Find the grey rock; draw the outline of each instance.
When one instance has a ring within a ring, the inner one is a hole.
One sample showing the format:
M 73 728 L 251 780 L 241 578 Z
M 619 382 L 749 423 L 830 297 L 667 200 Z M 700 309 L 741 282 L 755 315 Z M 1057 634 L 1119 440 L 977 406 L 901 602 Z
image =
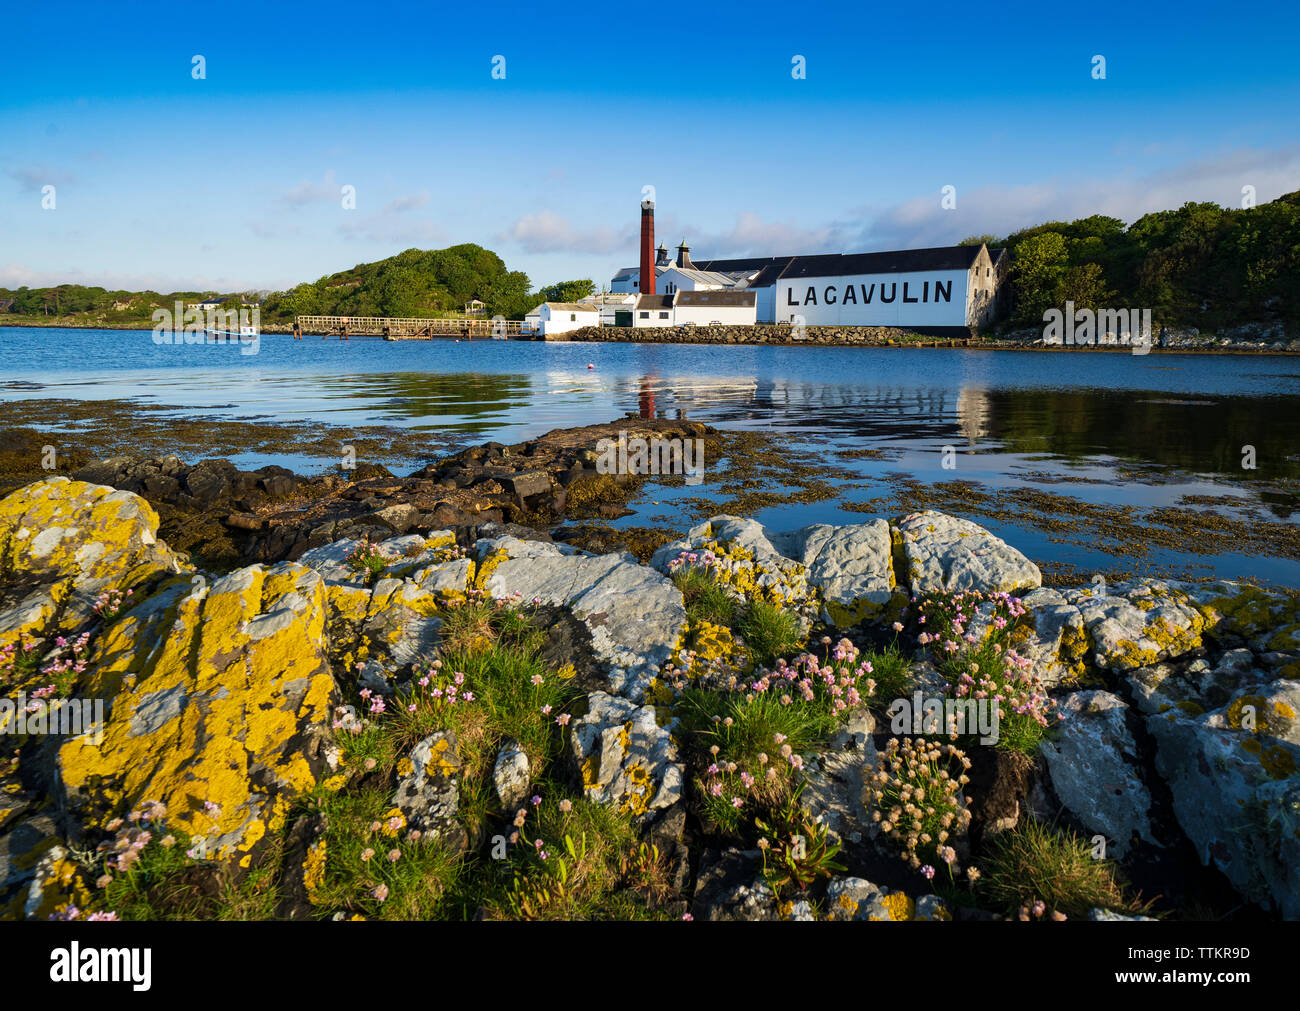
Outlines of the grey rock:
M 1037 566 L 1020 552 L 975 523 L 930 510 L 905 516 L 894 529 L 900 540 L 903 573 L 913 594 L 966 590 L 1018 592 L 1031 590 L 1041 586 L 1041 574 Z
M 504 810 L 509 811 L 517 809 L 527 798 L 531 780 L 529 758 L 518 741 L 510 741 L 500 749 L 493 771 L 493 778 L 496 792 Z
M 417 743 L 410 756 L 412 770 L 400 779 L 392 801 L 402 812 L 410 826 L 442 841 L 454 851 L 463 849 L 467 841 L 465 832 L 456 816 L 459 800 L 459 775 L 461 767 L 456 736 L 452 731 L 441 731 Z
M 1138 771 L 1138 749 L 1124 718 L 1129 706 L 1116 695 L 1103 691 L 1082 691 L 1068 695 L 1061 701 L 1059 710 L 1064 718 L 1055 739 L 1042 742 L 1042 748 L 1058 798 L 1090 831 L 1106 836 L 1109 849 L 1118 857 L 1124 856 L 1135 835 L 1149 842 L 1155 842 L 1148 816 L 1153 800 Z

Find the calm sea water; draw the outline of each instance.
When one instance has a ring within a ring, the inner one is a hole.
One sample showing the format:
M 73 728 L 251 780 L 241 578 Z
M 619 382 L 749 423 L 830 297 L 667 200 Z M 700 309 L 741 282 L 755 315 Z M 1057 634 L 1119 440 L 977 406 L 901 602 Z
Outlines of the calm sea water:
M 54 398 L 113 399 L 173 405 L 189 416 L 307 420 L 337 425 L 383 424 L 455 433 L 466 441 L 521 441 L 554 428 L 610 420 L 646 407 L 724 427 L 778 431 L 871 481 L 902 472 L 923 483 L 965 479 L 993 488 L 1034 486 L 1097 505 L 1175 505 L 1185 495 L 1232 496 L 1282 522 L 1298 522 L 1297 498 L 1277 482 L 1300 478 L 1300 359 L 1294 357 L 829 348 L 725 347 L 472 341 L 293 340 L 286 336 L 265 335 L 255 356 L 235 346 L 155 345 L 149 332 L 0 328 L 0 399 Z M 1162 566 L 1300 585 L 1300 562 L 1243 555 L 1200 556 L 1166 550 L 1156 557 Z M 1085 545 L 1056 543 L 1026 524 L 987 523 L 1033 557 L 1086 566 L 1104 564 L 1106 557 Z M 776 527 L 861 520 L 862 515 L 827 502 L 767 509 L 756 517 Z M 660 489 L 630 522 L 683 525 L 673 499 L 708 492 L 708 481 L 699 489 Z M 324 464 L 282 455 L 238 457 L 240 465 L 280 463 L 305 471 Z M 838 460 L 828 454 L 845 449 L 881 449 L 884 459 Z M 884 486 L 844 494 L 863 501 L 888 492 Z M 942 468 L 944 446 L 958 450 L 956 471 Z M 1242 470 L 1244 446 L 1254 446 L 1257 470 Z M 1041 483 L 1044 474 L 1087 482 Z M 422 461 L 394 461 L 396 472 Z

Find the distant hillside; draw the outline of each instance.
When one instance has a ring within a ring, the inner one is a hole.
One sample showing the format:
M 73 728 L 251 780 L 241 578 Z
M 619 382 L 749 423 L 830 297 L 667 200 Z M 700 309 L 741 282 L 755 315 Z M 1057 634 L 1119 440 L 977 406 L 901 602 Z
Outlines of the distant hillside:
M 404 317 L 431 316 L 458 311 L 473 298 L 485 302 L 488 314 L 519 318 L 536 304 L 530 291 L 529 277 L 520 271 L 509 271 L 500 256 L 475 244 L 463 244 L 440 250 L 409 249 L 392 257 L 354 267 L 282 293 L 273 293 L 263 303 L 263 320 L 275 322 L 306 314 Z
M 1148 307 L 1161 323 L 1210 331 L 1247 322 L 1282 322 L 1300 328 L 1300 194 L 1299 190 L 1251 209 L 1228 209 L 1212 203 L 1187 203 L 1178 209 L 1151 213 L 1126 226 L 1121 219 L 1098 215 L 1070 222 L 1049 222 L 1004 237 L 980 236 L 965 241 L 1007 247 L 1012 256 L 1011 271 L 1014 322 L 1041 324 L 1044 310 L 1071 300 L 1080 308 Z

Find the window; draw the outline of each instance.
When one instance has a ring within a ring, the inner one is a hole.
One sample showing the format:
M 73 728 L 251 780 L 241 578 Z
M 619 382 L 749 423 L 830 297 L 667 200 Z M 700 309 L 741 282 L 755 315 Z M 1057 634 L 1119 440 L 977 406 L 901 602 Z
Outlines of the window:
M 986 277 L 988 277 L 991 273 L 991 268 L 987 267 L 986 268 Z
M 640 311 L 638 315 L 642 319 L 649 319 L 650 315 L 648 311 Z
M 571 321 L 577 322 L 576 321 L 576 313 L 571 313 L 570 316 Z
M 668 319 L 670 314 L 666 311 L 660 311 L 658 315 L 658 319 Z

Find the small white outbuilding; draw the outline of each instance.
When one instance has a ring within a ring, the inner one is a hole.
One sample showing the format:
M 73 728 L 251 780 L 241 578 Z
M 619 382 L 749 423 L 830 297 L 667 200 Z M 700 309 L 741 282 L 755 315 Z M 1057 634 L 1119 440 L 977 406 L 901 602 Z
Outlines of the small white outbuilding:
M 524 316 L 526 327 L 546 338 L 585 327 L 598 327 L 600 323 L 600 315 L 599 308 L 590 304 L 555 302 L 544 302 Z

